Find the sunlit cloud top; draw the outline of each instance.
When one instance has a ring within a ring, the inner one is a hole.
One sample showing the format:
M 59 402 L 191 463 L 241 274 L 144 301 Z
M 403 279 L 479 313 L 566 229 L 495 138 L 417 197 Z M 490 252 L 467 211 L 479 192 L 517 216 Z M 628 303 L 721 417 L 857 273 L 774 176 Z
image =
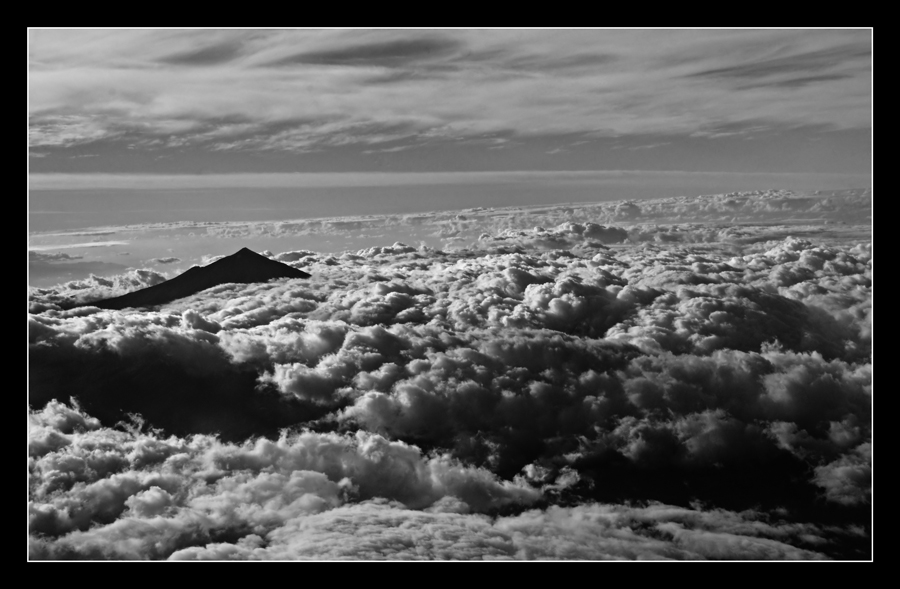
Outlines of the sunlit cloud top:
M 36 30 L 30 31 L 29 112 L 33 172 L 181 172 L 517 169 L 658 169 L 770 171 L 867 170 L 871 123 L 871 31 L 865 30 Z

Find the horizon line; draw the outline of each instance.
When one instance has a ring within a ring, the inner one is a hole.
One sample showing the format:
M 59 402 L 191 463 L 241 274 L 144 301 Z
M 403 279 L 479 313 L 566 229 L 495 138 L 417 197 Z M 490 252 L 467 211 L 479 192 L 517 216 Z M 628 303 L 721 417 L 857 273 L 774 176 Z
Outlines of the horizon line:
M 532 170 L 410 171 L 280 172 L 168 173 L 162 174 L 99 172 L 95 173 L 49 172 L 28 173 L 28 190 L 131 189 L 137 190 L 248 187 L 262 188 L 379 186 L 458 183 L 468 181 L 500 181 L 518 178 L 616 176 L 689 176 L 785 178 L 803 176 L 814 178 L 866 178 L 865 185 L 857 188 L 870 188 L 872 172 L 799 172 L 651 170 L 631 170 Z

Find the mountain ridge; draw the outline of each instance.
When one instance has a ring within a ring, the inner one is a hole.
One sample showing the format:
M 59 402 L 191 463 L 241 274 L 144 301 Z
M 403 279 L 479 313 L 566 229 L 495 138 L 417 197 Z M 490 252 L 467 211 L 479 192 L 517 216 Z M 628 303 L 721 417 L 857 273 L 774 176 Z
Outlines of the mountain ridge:
M 310 278 L 310 274 L 263 256 L 245 247 L 234 254 L 219 259 L 205 266 L 195 266 L 167 281 L 120 296 L 90 302 L 85 305 L 116 310 L 132 307 L 149 307 L 163 304 L 192 295 L 203 290 L 226 283 L 245 283 L 264 282 L 278 278 Z

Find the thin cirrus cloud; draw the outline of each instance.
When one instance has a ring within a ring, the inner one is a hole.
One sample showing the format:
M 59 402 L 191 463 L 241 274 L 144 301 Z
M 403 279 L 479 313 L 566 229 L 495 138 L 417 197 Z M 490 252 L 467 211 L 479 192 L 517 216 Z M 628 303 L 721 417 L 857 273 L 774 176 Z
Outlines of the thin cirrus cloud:
M 521 164 L 522 145 L 546 145 L 564 136 L 571 143 L 590 138 L 664 138 L 675 142 L 718 126 L 731 126 L 740 137 L 753 138 L 764 127 L 771 134 L 798 130 L 806 138 L 824 138 L 846 148 L 846 142 L 829 132 L 862 132 L 870 127 L 871 40 L 868 31 L 714 30 L 700 31 L 660 30 L 358 30 L 94 31 L 32 30 L 30 52 L 30 147 L 37 156 L 31 163 L 45 171 L 63 171 L 63 161 L 91 146 L 96 152 L 113 145 L 151 161 L 175 153 L 201 153 L 215 161 L 225 152 L 283 154 L 321 151 L 341 161 L 345 169 L 363 168 L 375 153 L 390 154 L 387 167 L 422 156 L 400 146 L 441 147 L 456 153 L 474 148 L 465 141 L 502 137 L 504 144 L 480 146 L 501 169 Z M 661 165 L 667 155 L 635 154 L 634 165 L 646 169 Z M 91 163 L 92 171 L 119 171 L 117 159 Z M 583 160 L 571 160 L 572 169 L 583 169 Z

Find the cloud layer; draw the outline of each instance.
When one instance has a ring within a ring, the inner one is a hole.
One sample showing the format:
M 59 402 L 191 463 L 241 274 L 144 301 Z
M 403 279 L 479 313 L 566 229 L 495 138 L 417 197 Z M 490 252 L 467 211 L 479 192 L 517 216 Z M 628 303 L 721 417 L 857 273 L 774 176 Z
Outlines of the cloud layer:
M 514 163 L 541 161 L 554 170 L 554 159 L 570 164 L 557 169 L 590 169 L 596 167 L 596 148 L 643 169 L 673 169 L 664 162 L 679 161 L 675 169 L 700 169 L 701 153 L 708 162 L 749 151 L 777 170 L 790 160 L 804 168 L 825 157 L 839 165 L 854 153 L 829 131 L 857 133 L 861 148 L 871 124 L 871 31 L 861 30 L 532 30 L 190 30 L 35 30 L 30 31 L 30 140 L 36 168 L 51 163 L 47 171 L 124 171 L 132 153 L 160 155 L 136 164 L 139 173 L 157 165 L 171 172 L 200 171 L 211 165 L 222 171 L 253 170 L 249 153 L 273 158 L 279 170 L 297 166 L 297 154 L 328 153 L 308 169 L 329 165 L 347 170 L 378 169 L 386 162 L 401 170 L 440 169 L 441 157 L 453 152 L 463 169 L 480 169 L 484 162 L 470 156 L 474 151 L 501 165 L 490 169 L 531 169 Z M 846 158 L 834 158 L 806 140 L 812 135 L 840 148 Z M 783 157 L 772 158 L 746 141 L 760 138 Z M 749 170 L 737 157 L 729 158 L 727 165 Z
M 303 248 L 330 252 L 353 251 L 374 246 L 381 247 L 396 241 L 446 250 L 465 248 L 576 248 L 587 252 L 599 245 L 647 243 L 660 246 L 691 243 L 712 248 L 727 244 L 736 251 L 765 246 L 766 242 L 782 240 L 789 236 L 850 245 L 868 239 L 871 224 L 872 190 L 853 189 L 806 192 L 771 190 L 654 199 L 622 199 L 605 202 L 511 207 L 476 207 L 463 210 L 291 219 L 286 212 L 281 220 L 248 222 L 185 221 L 105 227 L 94 231 L 31 233 L 30 238 L 30 284 L 43 287 L 78 278 L 89 279 L 90 273 L 113 276 L 124 271 L 120 250 L 84 246 L 82 235 L 116 236 L 127 241 L 135 264 L 148 264 L 147 269 L 172 276 L 197 263 L 206 264 L 216 255 L 229 255 L 244 245 L 279 252 Z M 501 186 L 506 182 L 546 182 L 548 194 L 561 184 L 589 186 L 621 175 L 622 186 L 639 184 L 643 179 L 672 180 L 672 174 L 542 174 L 460 175 L 459 183 L 494 180 Z M 179 261 L 174 261 L 171 247 L 162 258 L 158 244 L 165 242 L 177 248 Z M 84 258 L 84 263 L 58 257 L 67 250 Z M 394 174 L 380 180 L 411 181 L 407 176 Z M 75 281 L 70 290 L 85 290 Z M 236 247 L 233 240 L 249 240 Z
M 479 207 L 461 210 L 400 214 L 253 222 L 197 223 L 187 222 L 157 225 L 158 230 L 177 229 L 204 232 L 207 236 L 231 239 L 283 238 L 301 236 L 354 239 L 365 237 L 382 238 L 401 236 L 411 243 L 422 241 L 432 245 L 464 247 L 479 239 L 479 247 L 504 245 L 546 249 L 567 249 L 581 245 L 629 243 L 730 243 L 744 245 L 806 234 L 833 239 L 853 228 L 867 236 L 871 222 L 871 190 L 852 189 L 810 194 L 785 190 L 751 191 L 709 195 L 526 207 Z
M 446 456 L 425 456 L 417 448 L 359 431 L 355 436 L 307 433 L 234 445 L 204 435 L 181 439 L 143 430 L 139 421 L 120 431 L 105 428 L 78 410 L 54 402 L 29 417 L 31 558 L 65 559 L 393 559 L 823 559 L 816 548 L 829 544 L 828 536 L 856 535 L 809 524 L 786 524 L 758 512 L 676 507 L 655 503 L 642 508 L 591 503 L 575 507 L 548 507 L 505 516 L 483 514 L 511 504 L 528 507 L 541 493 L 524 482 L 504 483 L 483 469 L 469 468 Z
M 297 250 L 266 255 L 313 274 L 309 280 L 277 280 L 261 284 L 224 284 L 153 310 L 108 311 L 71 304 L 161 279 L 148 273 L 32 291 L 29 320 L 31 549 L 33 558 L 194 558 L 311 559 L 334 558 L 746 558 L 867 558 L 870 550 L 872 405 L 872 244 L 729 233 L 699 225 L 613 225 L 606 217 L 549 224 L 565 212 L 552 207 L 536 228 L 520 229 L 503 215 L 469 247 L 439 249 L 397 243 L 336 254 Z M 731 195 L 698 201 L 714 216 L 738 208 L 786 210 L 792 199 Z M 630 215 L 633 207 L 677 215 L 678 202 L 616 204 L 605 213 Z M 797 210 L 822 210 L 820 199 L 801 204 Z

